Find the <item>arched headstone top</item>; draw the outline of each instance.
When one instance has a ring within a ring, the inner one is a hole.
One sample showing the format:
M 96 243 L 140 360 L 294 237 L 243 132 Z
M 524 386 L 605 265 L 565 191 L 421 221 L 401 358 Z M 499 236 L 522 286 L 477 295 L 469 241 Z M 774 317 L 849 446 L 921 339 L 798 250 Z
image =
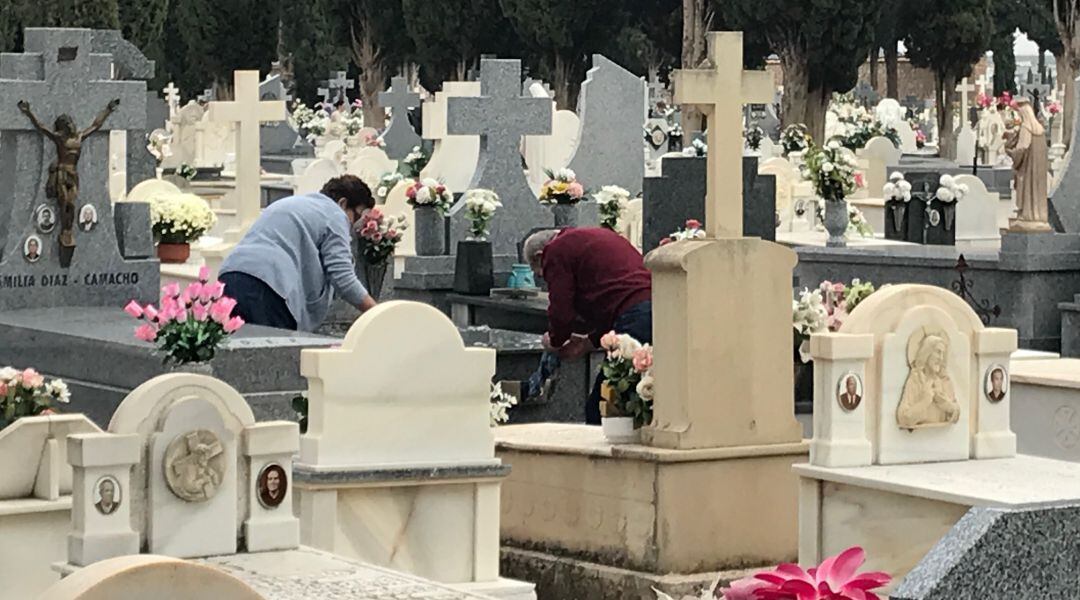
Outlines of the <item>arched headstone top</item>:
M 905 285 L 889 286 L 878 290 L 861 303 L 856 308 L 844 322 L 840 330 L 843 334 L 881 334 L 895 330 L 899 322 L 910 309 L 918 306 L 930 304 L 939 306 L 948 313 L 962 330 L 968 334 L 986 328 L 973 309 L 959 296 L 942 288 L 933 285 Z
M 154 429 L 161 417 L 174 403 L 192 397 L 197 397 L 210 401 L 221 415 L 228 429 L 238 431 L 256 422 L 251 409 L 240 393 L 226 383 L 213 377 L 189 373 L 177 373 L 159 376 L 144 383 L 131 392 L 115 411 L 108 427 L 109 433 L 136 433 L 145 437 Z
M 138 600 L 164 596 L 172 600 L 266 600 L 245 583 L 218 569 L 178 559 L 153 555 L 132 555 L 101 561 L 81 569 L 52 586 L 40 596 L 38 600 Z

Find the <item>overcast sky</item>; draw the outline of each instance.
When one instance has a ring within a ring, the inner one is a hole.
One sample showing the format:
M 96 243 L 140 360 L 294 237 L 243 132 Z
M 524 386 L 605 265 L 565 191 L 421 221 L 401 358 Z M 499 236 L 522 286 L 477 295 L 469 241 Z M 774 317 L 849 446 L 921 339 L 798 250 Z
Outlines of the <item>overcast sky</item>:
M 1033 42 L 1028 39 L 1026 35 L 1020 33 L 1016 34 L 1015 51 L 1016 56 L 1032 56 L 1038 54 L 1038 46 Z

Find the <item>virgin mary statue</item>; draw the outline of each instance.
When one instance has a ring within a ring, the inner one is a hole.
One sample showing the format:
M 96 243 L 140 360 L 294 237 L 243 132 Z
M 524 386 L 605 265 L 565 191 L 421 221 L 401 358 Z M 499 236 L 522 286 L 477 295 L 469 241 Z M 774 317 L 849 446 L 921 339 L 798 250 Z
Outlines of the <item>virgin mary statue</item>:
M 1016 219 L 1010 219 L 1010 231 L 1023 232 L 1043 232 L 1052 230 L 1048 222 L 1048 165 L 1045 129 L 1036 116 L 1029 99 L 1023 97 L 1016 100 L 1021 119 L 1019 127 L 1010 132 L 1006 150 L 1013 161 L 1014 181 L 1018 211 Z

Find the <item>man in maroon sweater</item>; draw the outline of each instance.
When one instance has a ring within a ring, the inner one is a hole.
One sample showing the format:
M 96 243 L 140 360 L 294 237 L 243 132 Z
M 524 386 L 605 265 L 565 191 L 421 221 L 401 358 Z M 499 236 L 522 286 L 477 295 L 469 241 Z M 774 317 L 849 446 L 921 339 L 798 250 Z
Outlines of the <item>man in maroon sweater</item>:
M 546 282 L 549 291 L 548 330 L 544 337 L 544 347 L 566 361 L 579 358 L 599 346 L 599 338 L 611 330 L 630 335 L 642 343 L 652 343 L 651 273 L 644 267 L 642 254 L 620 235 L 605 228 L 572 228 L 561 230 L 545 230 L 532 235 L 526 240 L 523 253 L 534 272 Z M 586 407 L 586 423 L 599 424 L 600 377 L 598 377 Z

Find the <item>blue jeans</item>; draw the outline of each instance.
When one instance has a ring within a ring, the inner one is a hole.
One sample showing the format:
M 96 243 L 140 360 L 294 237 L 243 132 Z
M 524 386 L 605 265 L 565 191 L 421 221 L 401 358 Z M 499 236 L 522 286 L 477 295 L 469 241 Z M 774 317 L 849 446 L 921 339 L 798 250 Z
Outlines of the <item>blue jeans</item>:
M 297 331 L 297 324 L 284 299 L 260 279 L 241 272 L 228 272 L 219 276 L 219 281 L 225 284 L 225 294 L 238 302 L 232 314 L 240 317 L 248 324 Z

